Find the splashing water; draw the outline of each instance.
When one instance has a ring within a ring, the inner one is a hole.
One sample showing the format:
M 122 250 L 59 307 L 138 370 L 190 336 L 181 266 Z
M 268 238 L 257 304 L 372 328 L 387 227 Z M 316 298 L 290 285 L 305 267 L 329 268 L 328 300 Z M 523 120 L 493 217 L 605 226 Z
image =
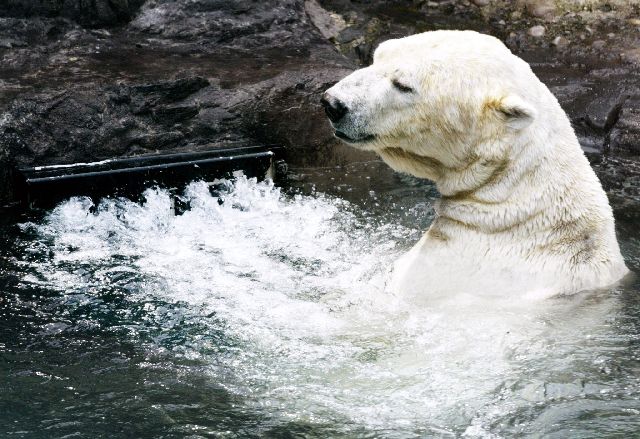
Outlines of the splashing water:
M 103 201 L 95 207 L 89 199 L 75 198 L 59 205 L 40 222 L 22 224 L 23 232 L 33 238 L 21 263 L 28 273 L 21 283 L 59 292 L 54 307 L 64 310 L 65 323 L 47 327 L 55 333 L 94 324 L 143 349 L 135 369 L 158 368 L 158 355 L 174 379 L 195 380 L 183 370 L 197 370 L 197 379 L 232 401 L 219 411 L 214 422 L 182 422 L 186 408 L 160 402 L 154 407 L 172 420 L 172 432 L 236 437 L 290 434 L 306 436 L 391 437 L 438 436 L 497 437 L 544 432 L 561 438 L 569 432 L 633 432 L 640 413 L 638 367 L 638 355 L 626 352 L 637 333 L 636 321 L 624 314 L 624 289 L 534 303 L 459 296 L 418 308 L 384 291 L 392 262 L 420 236 L 420 225 L 405 224 L 398 209 L 379 216 L 335 196 L 284 193 L 270 182 L 258 182 L 238 175 L 234 183 L 222 181 L 213 192 L 205 182 L 191 183 L 179 199 L 185 210 L 176 214 L 172 196 L 162 189 L 146 190 L 142 204 L 122 199 Z M 618 420 L 612 430 L 592 414 L 605 411 Z M 181 403 L 190 404 L 188 391 Z M 133 404 L 120 400 L 121 408 Z M 421 219 L 429 222 L 427 209 Z

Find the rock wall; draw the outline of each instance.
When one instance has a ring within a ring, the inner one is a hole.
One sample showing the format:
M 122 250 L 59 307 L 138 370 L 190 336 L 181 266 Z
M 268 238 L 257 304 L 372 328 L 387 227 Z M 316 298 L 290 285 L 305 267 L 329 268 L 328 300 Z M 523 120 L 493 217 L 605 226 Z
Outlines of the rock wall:
M 337 52 L 308 20 L 302 0 L 238 1 L 206 0 L 186 2 L 179 0 L 157 0 L 144 3 L 127 23 L 111 26 L 93 27 L 98 22 L 74 16 L 74 7 L 57 9 L 58 3 L 42 2 L 50 9 L 34 7 L 38 2 L 10 0 L 21 6 L 0 19 L 0 204 L 11 199 L 10 170 L 16 166 L 68 163 L 164 151 L 200 150 L 218 146 L 241 145 L 251 143 L 278 143 L 305 149 L 290 160 L 339 160 L 344 148 L 337 147 L 319 104 L 320 94 L 338 79 L 352 70 L 353 64 Z M 101 18 L 101 3 L 95 1 L 93 15 L 87 8 L 82 11 L 88 17 Z M 128 4 L 109 1 L 115 6 Z
M 5 0 L 0 5 L 0 16 L 17 18 L 34 17 L 63 17 L 74 20 L 82 25 L 93 26 L 115 25 L 130 21 L 145 0 L 94 0 L 90 1 L 82 0 Z
M 359 154 L 335 141 L 319 105 L 320 93 L 356 67 L 368 64 L 377 44 L 386 39 L 434 29 L 473 29 L 496 35 L 527 62 L 558 97 L 611 194 L 627 200 L 640 197 L 635 171 L 621 171 L 640 159 L 640 0 L 623 1 L 479 0 L 383 0 L 372 2 L 341 0 L 191 0 L 5 0 L 0 8 L 0 205 L 12 200 L 11 171 L 15 166 L 67 163 L 166 151 L 197 150 L 252 143 L 278 143 L 287 147 L 288 159 L 295 164 L 329 165 Z

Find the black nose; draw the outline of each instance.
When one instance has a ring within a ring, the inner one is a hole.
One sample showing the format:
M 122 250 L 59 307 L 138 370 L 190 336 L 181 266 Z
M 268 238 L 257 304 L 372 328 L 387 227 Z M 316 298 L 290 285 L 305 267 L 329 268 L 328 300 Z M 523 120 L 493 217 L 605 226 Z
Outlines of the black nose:
M 348 112 L 348 108 L 339 100 L 334 98 L 329 97 L 325 94 L 321 100 L 321 104 L 324 106 L 325 112 L 329 119 L 333 122 L 337 122 L 344 117 L 344 115 Z

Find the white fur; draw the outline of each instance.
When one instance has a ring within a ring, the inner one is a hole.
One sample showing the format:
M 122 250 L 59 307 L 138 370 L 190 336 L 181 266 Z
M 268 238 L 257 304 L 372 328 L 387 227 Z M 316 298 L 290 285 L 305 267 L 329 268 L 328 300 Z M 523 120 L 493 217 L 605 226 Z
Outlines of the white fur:
M 461 293 L 505 294 L 540 297 L 608 286 L 622 278 L 627 272 L 615 235 L 613 216 L 606 195 L 580 147 L 566 115 L 555 98 L 537 78 L 526 63 L 514 55 L 496 38 L 470 31 L 436 31 L 384 42 L 377 48 L 372 66 L 354 72 L 327 91 L 325 98 L 330 101 L 341 100 L 350 111 L 333 126 L 356 147 L 377 152 L 393 169 L 435 181 L 442 196 L 436 206 L 437 215 L 430 228 L 416 245 L 396 263 L 391 284 L 393 291 L 418 298 Z M 396 87 L 394 82 L 413 89 L 409 91 Z

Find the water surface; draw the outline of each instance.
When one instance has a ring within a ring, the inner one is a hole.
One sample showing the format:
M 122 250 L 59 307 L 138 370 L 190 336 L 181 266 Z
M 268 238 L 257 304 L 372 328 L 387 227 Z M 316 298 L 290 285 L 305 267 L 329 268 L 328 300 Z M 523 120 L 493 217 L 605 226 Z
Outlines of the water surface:
M 2 220 L 0 267 L 0 429 L 3 437 L 45 438 L 300 437 L 631 437 L 640 434 L 640 282 L 633 279 L 615 288 L 538 302 L 461 296 L 418 307 L 384 291 L 391 263 L 418 239 L 431 221 L 435 190 L 430 184 L 392 173 L 379 163 L 363 163 L 341 168 L 297 170 L 284 188 L 240 177 L 234 182 L 221 182 L 212 190 L 202 182 L 193 182 L 176 202 L 166 190 L 149 189 L 140 201 L 106 199 L 96 205 L 86 198 L 72 198 L 50 211 Z M 619 224 L 621 245 L 630 267 L 637 270 L 640 262 L 640 231 L 632 224 Z

